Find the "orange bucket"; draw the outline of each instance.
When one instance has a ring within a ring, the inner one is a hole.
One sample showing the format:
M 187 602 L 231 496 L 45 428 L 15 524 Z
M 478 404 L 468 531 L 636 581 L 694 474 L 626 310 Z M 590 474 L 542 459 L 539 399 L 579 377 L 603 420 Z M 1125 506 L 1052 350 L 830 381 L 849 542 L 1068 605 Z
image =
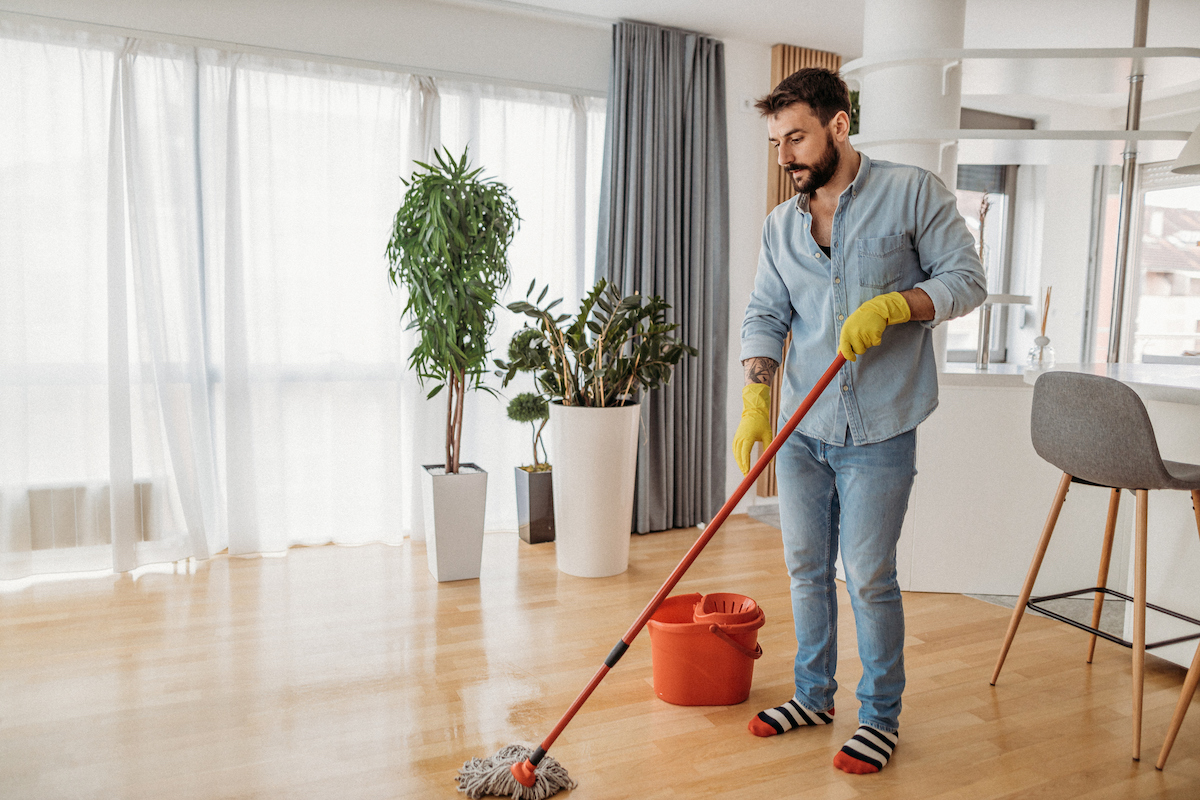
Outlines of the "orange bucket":
M 692 706 L 732 705 L 744 702 L 749 697 L 754 663 L 763 653 L 757 642 L 757 632 L 765 623 L 765 615 L 753 600 L 744 596 L 723 593 L 706 596 L 695 593 L 668 597 L 647 622 L 650 633 L 654 688 L 658 697 L 670 704 Z

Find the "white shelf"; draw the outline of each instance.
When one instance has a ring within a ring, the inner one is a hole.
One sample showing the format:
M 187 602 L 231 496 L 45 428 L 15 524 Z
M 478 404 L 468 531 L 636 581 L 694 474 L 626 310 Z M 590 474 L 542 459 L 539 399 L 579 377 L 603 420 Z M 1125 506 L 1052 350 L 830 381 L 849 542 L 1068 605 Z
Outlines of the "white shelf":
M 1006 294 L 988 294 L 984 300 L 984 304 L 989 305 L 1032 305 L 1032 298 L 1028 295 Z
M 889 143 L 926 142 L 952 142 L 962 140 L 1090 141 L 1186 141 L 1191 133 L 1186 131 L 1142 130 L 1133 131 L 1057 130 L 974 129 L 929 129 L 886 131 L 875 135 L 857 134 L 850 139 L 855 146 Z
M 884 57 L 858 58 L 843 65 L 841 72 L 845 78 L 856 77 L 886 67 L 916 64 L 931 64 L 942 65 L 956 61 L 990 59 L 1007 60 L 1043 60 L 1082 59 L 1102 61 L 1131 62 L 1133 58 L 1150 59 L 1175 58 L 1200 59 L 1200 48 L 1176 47 L 1153 47 L 1131 48 L 972 48 L 903 50 L 893 51 Z
M 1125 141 L 1132 140 L 1138 142 L 1139 160 L 1145 162 L 1175 159 L 1190 134 L 1186 131 L 1142 130 L 1135 131 L 1113 130 L 1080 130 L 938 129 L 918 130 L 908 129 L 850 136 L 853 147 L 860 148 L 901 143 L 928 142 L 946 146 L 958 143 L 958 162 L 966 164 L 1075 164 L 1108 165 L 1120 164 Z
M 976 98 L 983 110 L 991 110 L 986 97 L 1020 98 L 1024 104 L 1040 99 L 1096 107 L 1123 108 L 1128 94 L 1128 78 L 1136 63 L 1145 77 L 1143 99 L 1149 101 L 1197 90 L 1200 85 L 1200 48 L 1189 47 L 1124 48 L 1067 48 L 989 49 L 981 48 L 898 50 L 882 55 L 857 59 L 844 65 L 842 73 L 849 81 L 859 83 L 864 75 L 887 68 L 911 65 L 928 65 L 942 68 L 944 79 L 956 69 L 961 70 L 962 96 Z

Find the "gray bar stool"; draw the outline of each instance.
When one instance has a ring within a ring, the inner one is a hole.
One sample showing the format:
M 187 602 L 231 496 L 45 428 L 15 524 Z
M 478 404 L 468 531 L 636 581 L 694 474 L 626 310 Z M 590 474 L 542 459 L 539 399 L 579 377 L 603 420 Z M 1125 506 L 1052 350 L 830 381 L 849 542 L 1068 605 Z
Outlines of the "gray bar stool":
M 1144 404 L 1132 389 L 1111 378 L 1065 371 L 1044 373 L 1035 382 L 1031 422 L 1032 444 L 1040 457 L 1064 471 L 1013 614 L 990 682 L 994 687 L 1027 606 L 1091 633 L 1087 661 L 1091 663 L 1097 636 L 1132 649 L 1132 759 L 1140 760 L 1145 650 L 1200 638 L 1200 633 L 1147 644 L 1145 640 L 1145 611 L 1147 607 L 1200 626 L 1200 621 L 1146 602 L 1146 573 L 1148 490 L 1171 489 L 1191 492 L 1200 532 L 1200 466 L 1162 460 Z M 1071 482 L 1111 488 L 1110 499 L 1096 587 L 1036 598 L 1030 596 Z M 1106 588 L 1121 489 L 1133 490 L 1136 496 L 1136 518 L 1133 597 Z M 1132 643 L 1098 630 L 1105 594 L 1134 602 Z M 1090 627 L 1036 605 L 1045 601 L 1090 593 L 1094 594 L 1092 623 Z M 1161 770 L 1182 720 L 1200 674 L 1200 656 L 1193 662 L 1180 703 L 1158 763 Z

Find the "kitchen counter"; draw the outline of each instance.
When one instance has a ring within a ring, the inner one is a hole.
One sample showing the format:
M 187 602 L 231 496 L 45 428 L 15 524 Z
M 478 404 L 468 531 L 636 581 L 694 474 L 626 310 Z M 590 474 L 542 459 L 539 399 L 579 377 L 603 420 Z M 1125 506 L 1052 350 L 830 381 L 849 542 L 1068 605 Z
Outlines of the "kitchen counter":
M 1026 368 L 1022 365 L 1005 363 L 991 364 L 979 369 L 973 362 L 948 362 L 938 374 L 939 386 L 1022 386 L 1024 382 L 1024 373 Z

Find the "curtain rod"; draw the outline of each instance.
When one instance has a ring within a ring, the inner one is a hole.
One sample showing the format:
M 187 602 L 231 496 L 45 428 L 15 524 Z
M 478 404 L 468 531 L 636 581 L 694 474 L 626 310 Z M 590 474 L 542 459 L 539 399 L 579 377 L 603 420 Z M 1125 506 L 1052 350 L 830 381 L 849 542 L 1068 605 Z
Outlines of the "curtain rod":
M 286 49 L 145 30 L 22 12 L 0 11 L 0 17 L 71 26 L 79 30 L 125 37 L 148 39 L 187 46 L 211 48 L 262 56 L 293 59 L 334 65 L 394 72 L 538 91 L 603 98 L 607 96 L 606 91 L 555 84 L 550 84 L 388 62 L 349 58 L 305 51 Z M 482 4 L 483 0 L 457 0 L 465 5 L 474 1 Z

